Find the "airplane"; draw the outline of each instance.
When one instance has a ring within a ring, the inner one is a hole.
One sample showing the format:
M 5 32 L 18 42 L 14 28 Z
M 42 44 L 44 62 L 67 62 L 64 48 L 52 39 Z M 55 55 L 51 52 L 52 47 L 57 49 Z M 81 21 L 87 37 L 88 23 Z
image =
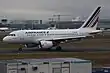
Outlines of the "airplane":
M 10 30 L 8 26 L 2 23 L 0 23 L 0 31 L 4 31 L 2 32 L 9 31 Z
M 29 48 L 29 47 L 33 48 L 31 47 L 37 47 L 41 49 L 46 49 L 51 50 L 52 47 L 56 47 L 56 50 L 62 50 L 61 46 L 58 45 L 63 41 L 74 39 L 76 39 L 85 38 L 89 36 L 93 36 L 95 34 L 102 32 L 102 30 L 97 30 L 96 28 L 98 23 L 99 15 L 101 8 L 101 6 L 98 6 L 91 14 L 80 28 L 76 29 L 55 29 L 49 30 L 51 29 L 47 30 L 49 29 L 43 30 L 45 29 L 39 30 L 19 30 L 11 32 L 11 33 L 3 38 L 3 42 L 16 44 L 20 44 L 25 45 L 25 47 Z M 21 47 L 17 50 L 22 51 L 22 47 Z
M 11 30 L 7 27 L 0 27 L 0 31 L 4 31 L 3 32 Z

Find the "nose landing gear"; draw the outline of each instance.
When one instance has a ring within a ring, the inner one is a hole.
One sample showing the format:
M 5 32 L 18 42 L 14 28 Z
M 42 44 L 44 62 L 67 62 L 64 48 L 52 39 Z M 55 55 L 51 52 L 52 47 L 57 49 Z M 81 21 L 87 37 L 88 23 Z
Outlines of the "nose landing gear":
M 18 47 L 18 51 L 22 51 L 24 50 L 20 47 L 19 49 Z
M 23 51 L 23 46 L 24 45 L 20 44 L 20 48 L 18 48 L 18 51 Z

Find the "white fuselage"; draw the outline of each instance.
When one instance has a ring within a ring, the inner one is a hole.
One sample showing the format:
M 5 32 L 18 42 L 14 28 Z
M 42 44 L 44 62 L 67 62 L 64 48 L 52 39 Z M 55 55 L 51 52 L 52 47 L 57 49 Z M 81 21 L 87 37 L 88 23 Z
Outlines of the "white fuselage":
M 89 36 L 89 32 L 92 32 L 92 29 L 58 29 L 56 30 L 22 30 L 11 32 L 8 36 L 4 37 L 3 41 L 5 41 L 11 43 L 21 43 L 19 44 L 26 43 L 36 43 L 37 41 L 46 40 L 51 40 L 65 38 L 65 39 L 68 38 L 72 38 L 76 37 L 74 38 L 83 37 Z M 9 35 L 12 34 L 14 35 Z

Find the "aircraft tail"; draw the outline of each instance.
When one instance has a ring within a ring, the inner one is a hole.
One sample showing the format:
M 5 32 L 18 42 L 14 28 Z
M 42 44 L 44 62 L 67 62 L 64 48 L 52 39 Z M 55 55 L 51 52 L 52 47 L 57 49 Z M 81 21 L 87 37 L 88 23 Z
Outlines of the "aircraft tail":
M 98 6 L 91 14 L 83 24 L 80 28 L 91 28 L 96 29 L 97 27 L 97 26 L 99 19 L 99 15 L 101 7 L 102 6 Z

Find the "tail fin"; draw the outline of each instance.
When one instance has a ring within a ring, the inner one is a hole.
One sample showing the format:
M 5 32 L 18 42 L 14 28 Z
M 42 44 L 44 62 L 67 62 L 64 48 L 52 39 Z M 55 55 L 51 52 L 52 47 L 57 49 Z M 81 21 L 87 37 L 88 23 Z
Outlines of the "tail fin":
M 80 28 L 91 28 L 96 29 L 97 27 L 98 22 L 99 18 L 99 14 L 100 12 L 101 6 L 98 6 L 92 13 L 84 23 Z

